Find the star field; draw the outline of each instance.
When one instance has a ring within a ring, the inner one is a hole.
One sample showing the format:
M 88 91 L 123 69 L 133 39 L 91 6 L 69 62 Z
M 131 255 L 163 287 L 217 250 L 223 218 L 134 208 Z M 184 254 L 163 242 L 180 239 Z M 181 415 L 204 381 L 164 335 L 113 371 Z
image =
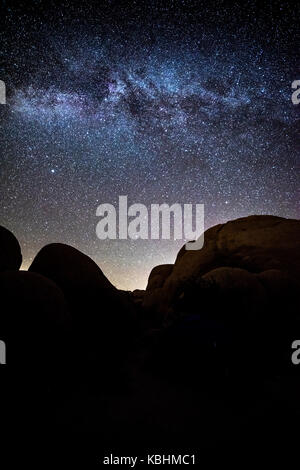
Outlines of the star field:
M 205 227 L 250 214 L 268 214 L 299 218 L 299 109 L 291 103 L 291 82 L 299 77 L 298 29 L 293 4 L 288 2 L 242 2 L 233 6 L 221 1 L 207 5 L 203 2 L 124 2 L 106 1 L 101 4 L 82 2 L 80 7 L 70 2 L 1 2 L 5 15 L 5 27 L 1 29 L 0 76 L 7 86 L 7 105 L 0 106 L 1 138 L 0 182 L 1 196 L 0 223 L 13 231 L 22 245 L 24 268 L 28 267 L 38 250 L 47 243 L 57 241 L 71 244 L 92 257 L 115 286 L 126 289 L 144 288 L 151 267 L 173 261 L 183 241 L 112 240 L 101 241 L 96 238 L 96 207 L 102 203 L 117 204 L 119 195 L 128 195 L 129 204 L 142 203 L 148 206 L 152 203 L 205 203 Z

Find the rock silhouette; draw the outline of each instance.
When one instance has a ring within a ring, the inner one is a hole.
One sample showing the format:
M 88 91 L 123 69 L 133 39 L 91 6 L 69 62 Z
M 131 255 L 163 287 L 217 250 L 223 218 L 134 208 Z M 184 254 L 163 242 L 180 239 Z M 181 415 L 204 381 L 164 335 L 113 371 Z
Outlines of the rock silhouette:
M 19 244 L 11 233 L 2 229 L 1 252 L 10 252 L 10 261 L 1 264 L 6 270 L 0 273 L 0 338 L 8 344 L 8 364 L 21 370 L 25 361 L 31 364 L 30 389 L 34 397 L 30 402 L 30 416 L 48 408 L 39 423 L 39 429 L 51 425 L 55 432 L 62 427 L 67 432 L 88 430 L 100 433 L 102 443 L 131 443 L 135 446 L 140 442 L 170 445 L 175 443 L 219 448 L 231 439 L 234 444 L 242 442 L 240 428 L 250 441 L 263 423 L 265 435 L 272 435 L 275 420 L 277 429 L 284 427 L 284 418 L 290 405 L 294 416 L 300 414 L 299 398 L 300 378 L 298 370 L 291 362 L 291 343 L 300 337 L 300 221 L 271 216 L 251 216 L 212 227 L 206 231 L 203 250 L 195 251 L 180 250 L 174 264 L 155 267 L 150 274 L 146 291 L 122 292 L 113 286 L 93 260 L 70 245 L 58 243 L 45 246 L 36 256 L 27 272 L 17 271 L 21 261 Z M 18 384 L 16 401 L 25 381 L 23 373 L 23 380 Z M 41 392 L 40 381 L 45 387 L 48 377 L 49 391 Z
M 21 249 L 18 241 L 11 231 L 1 226 L 0 227 L 0 271 L 11 270 L 15 271 L 19 269 L 22 263 L 22 258 Z
M 113 302 L 120 298 L 117 289 L 110 283 L 96 263 L 89 257 L 73 247 L 65 244 L 53 243 L 42 248 L 33 261 L 29 269 L 30 272 L 36 272 L 50 279 L 60 287 L 66 297 L 75 320 L 83 328 L 85 322 L 97 322 L 100 317 L 102 321 L 108 320 L 106 313 L 106 304 L 111 301 Z M 122 312 L 118 311 L 114 314 L 120 314 L 120 318 Z
M 39 374 L 47 373 L 49 367 L 56 367 L 64 361 L 64 343 L 71 327 L 71 323 L 66 301 L 60 288 L 53 282 L 45 277 L 38 274 L 25 271 L 7 271 L 0 273 L 0 292 L 1 304 L 0 323 L 1 339 L 5 341 L 7 346 L 7 361 L 12 367 L 29 369 L 40 370 Z
M 251 273 L 261 273 L 265 271 L 278 270 L 296 282 L 300 282 L 300 221 L 265 215 L 260 216 L 251 216 L 235 220 L 215 226 L 207 230 L 204 235 L 204 247 L 200 250 L 185 250 L 184 246 L 179 252 L 172 269 L 168 268 L 169 275 L 165 277 L 163 282 L 151 289 L 151 283 L 147 288 L 144 303 L 145 307 L 167 314 L 172 310 L 172 305 L 183 284 L 187 281 L 201 277 L 217 268 L 239 268 Z M 215 273 L 221 283 L 220 272 Z M 249 282 L 253 284 L 254 280 L 249 276 Z M 227 275 L 228 281 L 229 271 L 225 271 Z M 245 277 L 246 273 L 240 273 Z
M 41 249 L 34 259 L 29 269 L 30 272 L 37 272 L 50 279 L 60 287 L 67 301 L 74 325 L 75 342 L 80 346 L 81 363 L 84 369 L 88 368 L 87 362 L 96 365 L 101 360 L 101 367 L 113 369 L 120 360 L 121 350 L 123 355 L 127 352 L 135 328 L 133 307 L 126 297 L 114 287 L 104 275 L 96 263 L 89 257 L 73 247 L 65 244 L 54 243 L 48 245 Z
M 113 285 L 108 280 L 104 275 L 98 265 L 89 257 L 70 245 L 59 243 L 52 243 L 42 248 L 34 259 L 28 271 L 38 272 L 51 279 L 59 285 L 64 291 L 72 290 L 86 286 L 90 288 L 97 287 L 115 289 Z
M 194 275 L 204 274 L 215 267 L 227 266 L 244 268 L 252 272 L 260 272 L 271 269 L 279 269 L 296 277 L 300 278 L 300 254 L 300 240 L 299 236 L 300 226 L 300 221 L 265 215 L 260 216 L 251 216 L 235 220 L 213 227 L 205 232 L 204 240 L 204 246 L 202 250 L 189 251 L 182 249 L 177 258 L 173 270 L 167 281 L 185 278 Z
M 166 265 L 160 265 L 153 268 L 148 278 L 147 291 L 162 287 L 166 279 L 171 273 L 173 269 L 173 265 L 172 264 L 168 264 Z
M 215 370 L 215 376 L 229 375 L 233 377 L 270 375 L 291 369 L 290 349 L 294 336 L 300 335 L 299 313 L 300 309 L 300 278 L 299 274 L 300 258 L 300 222 L 271 216 L 250 216 L 210 228 L 205 233 L 203 250 L 188 251 L 183 247 L 179 252 L 174 265 L 166 268 L 162 266 L 153 268 L 143 300 L 143 305 L 152 326 L 163 329 L 164 334 L 158 336 L 157 349 L 153 357 L 153 370 L 159 370 L 165 362 L 164 373 L 176 377 L 183 374 L 183 370 L 198 370 L 202 381 L 210 371 Z M 194 328 L 198 331 L 198 348 L 192 349 L 194 342 Z M 209 368 L 199 368 L 204 356 Z M 177 352 L 181 351 L 180 358 L 185 357 L 184 368 Z M 187 322 L 187 318 L 193 318 L 193 322 Z M 271 348 L 273 360 L 269 358 Z M 180 363 L 182 372 L 178 372 Z M 245 344 L 251 345 L 248 349 Z M 239 351 L 243 351 L 242 357 Z

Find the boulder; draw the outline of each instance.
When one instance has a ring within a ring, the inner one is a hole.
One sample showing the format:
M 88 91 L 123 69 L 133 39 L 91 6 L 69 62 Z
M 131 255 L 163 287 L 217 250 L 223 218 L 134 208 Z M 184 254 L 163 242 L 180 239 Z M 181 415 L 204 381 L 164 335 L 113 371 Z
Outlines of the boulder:
M 260 302 L 262 290 L 258 288 L 258 283 L 254 278 L 246 277 L 245 271 L 258 274 L 265 271 L 278 270 L 297 282 L 300 278 L 300 221 L 267 215 L 243 217 L 242 218 L 212 227 L 205 232 L 203 249 L 197 250 L 186 250 L 184 246 L 178 253 L 173 269 L 168 268 L 169 275 L 162 281 L 159 277 L 156 282 L 155 267 L 149 279 L 149 285 L 159 285 L 160 292 L 153 296 L 154 289 L 147 289 L 144 301 L 148 308 L 161 309 L 166 312 L 178 297 L 184 283 L 190 280 L 198 279 L 217 268 L 224 269 L 214 273 L 217 281 L 225 288 L 225 284 L 230 282 L 239 277 L 238 271 L 224 271 L 225 267 L 244 270 L 240 274 L 244 278 L 239 280 L 241 289 L 241 282 L 249 283 L 247 289 L 253 290 L 255 282 L 257 291 L 257 302 Z
M 135 305 L 142 306 L 144 295 L 145 297 L 145 290 L 138 289 L 134 289 L 136 290 L 132 291 L 131 296 L 130 296 L 132 301 Z
M 223 303 L 223 307 L 237 313 L 245 315 L 246 314 L 256 313 L 263 310 L 266 304 L 267 296 L 264 287 L 256 276 L 244 269 L 227 267 L 220 267 L 206 273 L 202 278 L 204 280 L 209 281 L 214 283 L 218 289 L 218 294 Z
M 17 271 L 20 267 L 22 263 L 22 258 L 21 249 L 18 241 L 11 231 L 1 226 L 0 227 L 0 271 L 12 270 Z
M 265 288 L 270 298 L 277 302 L 284 299 L 285 303 L 288 300 L 296 306 L 296 302 L 297 304 L 296 300 L 299 296 L 300 288 L 300 283 L 295 280 L 296 279 L 290 277 L 287 273 L 280 270 L 274 269 L 270 269 L 262 272 L 256 275 L 257 278 Z
M 73 247 L 65 244 L 53 243 L 42 248 L 33 261 L 29 269 L 30 272 L 36 272 L 46 276 L 57 284 L 62 290 L 67 300 L 74 326 L 75 337 L 81 346 L 82 355 L 81 360 L 82 368 L 87 370 L 86 363 L 95 364 L 95 367 L 110 368 L 113 372 L 113 363 L 119 363 L 132 343 L 132 337 L 135 333 L 135 312 L 129 297 L 115 288 L 104 275 L 98 265 L 89 257 Z
M 189 279 L 190 277 L 199 276 L 219 266 L 225 266 L 222 262 L 221 255 L 218 250 L 216 242 L 219 231 L 222 229 L 223 225 L 219 224 L 207 230 L 204 236 L 204 247 L 200 250 L 186 250 L 184 245 L 181 249 L 178 254 L 172 271 L 165 282 L 169 285 L 173 282 Z
M 83 327 L 83 322 L 88 323 L 99 316 L 99 312 L 104 310 L 106 318 L 111 310 L 114 299 L 118 294 L 115 288 L 104 275 L 98 265 L 89 257 L 73 247 L 65 244 L 58 243 L 55 243 L 44 246 L 34 259 L 29 269 L 30 272 L 36 272 L 54 281 L 62 290 L 69 304 L 75 322 L 79 322 L 79 328 Z
M 217 249 L 232 265 L 241 267 L 253 272 L 260 272 L 272 269 L 279 269 L 293 277 L 300 279 L 300 221 L 272 216 L 251 216 L 226 223 L 218 233 L 217 242 Z
M 7 352 L 7 364 L 20 369 L 40 369 L 40 374 L 46 374 L 49 368 L 57 368 L 65 359 L 64 355 L 67 338 L 71 327 L 71 323 L 66 301 L 60 288 L 52 281 L 36 273 L 24 271 L 7 271 L 0 274 L 0 296 L 1 300 L 0 311 L 0 323 L 1 339 L 6 342 Z
M 37 272 L 51 279 L 59 285 L 64 290 L 68 291 L 69 289 L 73 290 L 85 286 L 115 289 L 113 285 L 108 280 L 104 275 L 98 265 L 89 257 L 70 245 L 59 243 L 52 243 L 42 248 L 36 256 L 28 270 L 30 271 Z
M 153 268 L 148 278 L 147 291 L 162 287 L 166 279 L 171 273 L 173 268 L 173 264 L 167 264 L 163 265 L 160 265 Z
M 174 268 L 166 282 L 187 278 L 193 275 L 201 275 L 217 267 L 225 266 L 238 267 L 254 272 L 260 272 L 271 269 L 279 269 L 288 273 L 294 277 L 300 278 L 300 221 L 272 216 L 251 216 L 231 221 L 208 229 L 204 235 L 204 247 L 200 250 L 189 250 L 181 249 L 175 262 Z

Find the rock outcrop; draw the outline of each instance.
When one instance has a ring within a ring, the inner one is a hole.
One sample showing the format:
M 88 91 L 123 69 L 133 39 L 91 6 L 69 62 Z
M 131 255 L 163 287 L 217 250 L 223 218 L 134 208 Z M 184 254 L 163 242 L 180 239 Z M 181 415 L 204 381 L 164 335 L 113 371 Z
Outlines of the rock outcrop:
M 210 228 L 205 232 L 203 249 L 194 251 L 181 249 L 171 274 L 166 282 L 179 279 L 183 279 L 195 275 L 201 275 L 217 267 L 225 266 L 238 267 L 254 272 L 260 272 L 272 269 L 279 269 L 299 279 L 300 275 L 300 221 L 271 216 L 251 216 L 235 220 Z
M 114 286 L 110 283 L 96 263 L 89 257 L 73 247 L 65 244 L 53 243 L 42 248 L 33 261 L 28 271 L 38 273 L 50 279 L 58 285 L 62 290 L 67 300 L 74 319 L 78 324 L 81 329 L 85 324 L 95 321 L 101 316 L 103 322 L 106 316 L 107 308 L 113 308 L 107 305 L 118 293 Z
M 112 370 L 131 345 L 136 326 L 133 305 L 124 293 L 118 291 L 109 281 L 102 272 L 98 265 L 89 257 L 73 247 L 65 244 L 55 243 L 46 246 L 37 254 L 28 271 L 39 273 L 55 282 L 62 290 L 67 301 L 74 325 L 75 339 L 78 343 L 81 353 L 80 359 L 83 369 L 87 368 L 86 363 L 95 364 L 95 367 L 106 367 Z
M 0 296 L 1 300 L 0 313 L 0 323 L 1 339 L 6 342 L 8 362 L 12 367 L 24 368 L 24 371 L 31 369 L 40 369 L 39 374 L 48 374 L 48 368 L 58 368 L 64 360 L 63 356 L 71 326 L 71 322 L 65 298 L 60 288 L 52 281 L 39 274 L 25 271 L 7 271 L 0 274 Z
M 18 241 L 16 237 L 7 229 L 1 226 L 0 227 L 0 271 L 12 270 L 15 271 L 19 270 L 22 263 L 22 258 L 21 249 Z
M 143 302 L 145 307 L 165 315 L 172 311 L 172 306 L 186 283 L 201 278 L 214 280 L 223 289 L 231 289 L 238 282 L 240 286 L 244 285 L 243 289 L 247 293 L 245 299 L 256 284 L 257 298 L 255 295 L 257 305 L 261 302 L 263 287 L 260 282 L 265 278 L 255 278 L 249 273 L 258 274 L 265 272 L 279 272 L 295 284 L 300 283 L 300 221 L 265 215 L 245 217 L 212 227 L 205 232 L 203 249 L 199 250 L 185 250 L 184 246 L 179 252 L 173 267 L 168 268 L 167 275 L 162 282 L 161 277 L 157 276 L 158 282 L 154 282 L 156 278 L 155 273 L 160 267 L 154 269 L 151 274 Z M 279 281 L 278 275 L 276 281 L 273 274 L 273 283 Z
M 166 434 L 170 439 L 170 445 L 178 440 L 180 446 L 186 436 L 189 445 L 194 437 L 196 447 L 212 426 L 210 443 L 216 440 L 216 431 L 223 422 L 221 435 L 226 434 L 226 447 L 229 422 L 238 434 L 249 430 L 249 443 L 264 421 L 272 429 L 271 415 L 277 423 L 278 406 L 284 400 L 281 411 L 284 416 L 293 398 L 292 416 L 299 411 L 299 373 L 291 359 L 293 352 L 292 343 L 300 337 L 299 294 L 300 222 L 271 216 L 252 216 L 216 226 L 206 231 L 203 250 L 196 251 L 180 250 L 174 265 L 163 265 L 152 269 L 146 291 L 118 291 L 106 278 L 99 267 L 87 256 L 70 246 L 61 244 L 49 244 L 38 253 L 28 272 L 16 271 L 20 265 L 19 246 L 9 231 L 4 237 L 0 252 L 10 251 L 11 261 L 3 265 L 7 270 L 0 273 L 0 339 L 7 344 L 7 365 L 1 371 L 16 372 L 13 386 L 7 386 L 7 397 L 13 398 L 16 422 L 23 421 L 25 430 L 29 421 L 38 429 L 101 430 L 101 440 L 127 441 L 128 422 L 134 423 L 134 443 L 139 442 L 140 436 L 148 443 L 160 431 L 163 443 Z M 245 419 L 246 415 L 252 416 L 256 405 L 262 413 L 263 421 L 254 414 L 252 428 Z M 275 391 L 277 396 L 272 407 L 267 406 Z M 284 419 L 277 429 L 286 429 Z M 8 421 L 17 429 L 10 413 Z
M 300 332 L 300 221 L 270 216 L 250 216 L 210 228 L 205 232 L 204 247 L 200 250 L 180 250 L 174 265 L 164 271 L 159 266 L 152 271 L 143 300 L 145 315 L 152 320 L 152 327 L 161 328 L 163 333 L 158 336 L 157 350 L 154 354 L 154 371 L 163 368 L 163 375 L 169 374 L 174 379 L 186 372 L 198 371 L 197 380 L 202 381 L 208 379 L 211 373 L 216 377 L 260 377 L 289 371 L 292 367 L 290 357 L 291 346 L 294 337 L 298 337 Z
M 173 269 L 173 265 L 171 264 L 167 264 L 165 265 L 159 265 L 153 268 L 150 274 L 148 279 L 147 290 L 149 291 L 154 289 L 163 287 L 163 285 L 165 281 L 171 273 Z
M 73 290 L 85 286 L 115 289 L 113 285 L 108 280 L 104 275 L 99 267 L 91 258 L 70 245 L 59 243 L 52 243 L 42 248 L 34 259 L 28 271 L 38 272 L 51 279 L 59 285 L 64 291 Z

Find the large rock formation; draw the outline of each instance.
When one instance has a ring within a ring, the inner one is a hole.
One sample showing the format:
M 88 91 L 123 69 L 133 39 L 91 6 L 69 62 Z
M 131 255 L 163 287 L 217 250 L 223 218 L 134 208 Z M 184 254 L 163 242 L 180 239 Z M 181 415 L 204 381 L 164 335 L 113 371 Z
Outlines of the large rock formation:
M 81 329 L 85 324 L 97 319 L 101 315 L 103 321 L 107 315 L 108 303 L 117 295 L 117 291 L 104 275 L 98 265 L 89 257 L 73 247 L 65 244 L 55 243 L 43 247 L 34 259 L 29 269 L 30 272 L 36 272 L 54 281 L 62 290 L 68 302 L 75 321 L 79 323 Z
M 52 243 L 42 248 L 34 259 L 28 271 L 38 272 L 53 280 L 64 290 L 68 291 L 69 289 L 73 290 L 77 288 L 82 289 L 83 286 L 108 288 L 113 289 L 115 288 L 104 275 L 98 265 L 89 257 L 75 248 L 69 245 L 60 243 Z
M 62 290 L 67 300 L 73 321 L 76 340 L 80 348 L 81 354 L 80 362 L 86 370 L 85 362 L 101 364 L 102 370 L 104 366 L 113 370 L 113 363 L 119 362 L 122 356 L 131 344 L 135 326 L 134 312 L 130 301 L 110 283 L 96 263 L 89 257 L 73 247 L 65 244 L 53 243 L 42 248 L 31 264 L 29 271 L 39 273 L 55 282 Z
M 14 235 L 7 229 L 1 226 L 0 227 L 0 271 L 11 270 L 15 270 L 13 271 L 19 270 L 22 262 L 22 258 L 21 249 L 18 241 Z
M 218 289 L 218 294 L 222 299 L 223 302 L 227 301 L 228 307 L 231 311 L 242 311 L 244 315 L 257 310 L 257 306 L 259 305 L 261 310 L 265 307 L 266 301 L 266 292 L 259 280 L 251 273 L 244 269 L 228 267 L 221 267 L 208 272 L 201 278 L 215 284 Z M 223 303 L 223 309 L 225 306 Z
M 181 371 L 191 368 L 205 375 L 200 366 L 203 360 L 210 372 L 213 368 L 217 374 L 228 374 L 236 376 L 265 375 L 288 369 L 291 365 L 290 354 L 292 341 L 300 334 L 299 312 L 300 308 L 299 294 L 300 290 L 300 221 L 286 219 L 270 216 L 251 216 L 213 227 L 205 232 L 204 247 L 200 250 L 188 251 L 183 247 L 178 254 L 174 266 L 153 268 L 143 301 L 148 318 L 152 319 L 152 327 L 163 327 L 164 334 L 158 344 L 156 368 L 165 361 L 164 374 L 173 369 L 175 379 L 181 363 Z M 184 366 L 179 358 L 184 358 Z
M 212 227 L 205 232 L 203 249 L 199 250 L 185 250 L 185 246 L 179 252 L 173 268 L 168 268 L 168 275 L 157 283 L 153 283 L 151 278 L 155 279 L 152 272 L 144 299 L 144 304 L 146 308 L 167 313 L 172 310 L 172 304 L 176 299 L 184 284 L 193 280 L 198 279 L 217 268 L 238 268 L 244 270 L 239 272 L 226 270 L 218 271 L 204 277 L 204 279 L 212 278 L 224 288 L 226 283 L 230 289 L 235 279 L 239 278 L 239 283 L 249 284 L 243 290 L 251 290 L 254 282 L 258 285 L 259 279 L 255 280 L 244 272 L 260 274 L 265 271 L 280 271 L 281 275 L 287 277 L 295 283 L 300 281 L 300 221 L 271 216 L 251 216 L 235 220 Z M 257 298 L 257 304 L 261 298 L 261 293 Z M 154 268 L 153 272 L 159 272 L 158 268 Z M 249 281 L 246 282 L 245 275 Z
M 271 269 L 280 269 L 300 279 L 300 221 L 271 216 L 251 216 L 235 220 L 213 227 L 205 232 L 203 249 L 193 251 L 181 250 L 176 260 L 172 273 L 169 277 L 168 281 L 187 278 L 191 276 L 204 274 L 216 267 L 227 266 L 244 268 L 252 272 L 260 272 Z

